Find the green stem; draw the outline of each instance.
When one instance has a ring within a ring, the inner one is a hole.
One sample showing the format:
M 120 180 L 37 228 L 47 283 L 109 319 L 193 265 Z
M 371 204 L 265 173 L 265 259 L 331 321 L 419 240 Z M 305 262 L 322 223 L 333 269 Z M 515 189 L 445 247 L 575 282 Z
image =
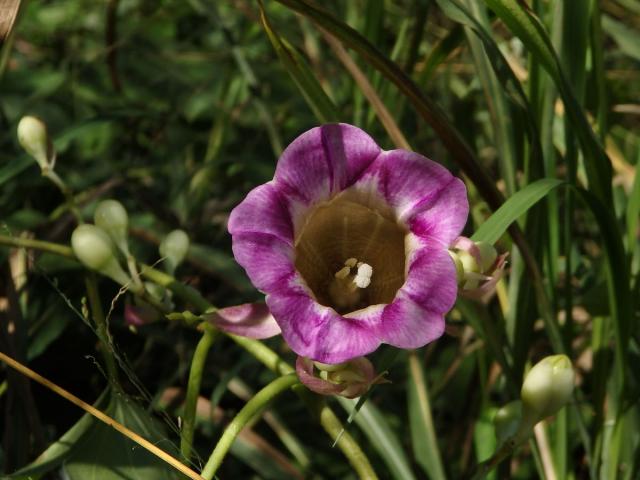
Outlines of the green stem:
M 111 340 L 106 319 L 100 300 L 94 273 L 89 273 L 85 278 L 85 283 L 87 291 L 87 295 L 92 317 L 96 327 L 96 331 L 102 347 L 101 349 L 105 361 L 109 383 L 113 385 L 117 385 L 118 371 L 115 359 L 111 351 Z
M 337 445 L 346 456 L 361 480 L 377 480 L 378 478 L 368 459 L 358 444 L 348 432 L 344 428 L 340 421 L 330 408 L 325 405 L 321 409 L 319 413 L 320 423 L 333 440 L 337 439 Z
M 290 374 L 277 378 L 262 389 L 245 405 L 227 427 L 214 449 L 210 457 L 200 475 L 207 480 L 211 480 L 220 466 L 227 452 L 228 452 L 236 438 L 246 424 L 255 417 L 263 412 L 272 401 L 279 395 L 289 389 L 299 381 L 295 374 Z
M 144 287 L 141 281 L 139 272 L 138 271 L 135 258 L 131 254 L 127 254 L 126 258 L 127 262 L 127 266 L 136 289 L 136 290 L 144 292 Z
M 189 462 L 192 448 L 195 426 L 196 408 L 205 364 L 208 353 L 214 341 L 218 334 L 218 332 L 212 328 L 206 328 L 196 347 L 191 364 L 183 416 L 183 420 L 181 436 L 181 452 L 185 460 Z
M 15 237 L 6 235 L 0 235 L 0 244 L 21 248 L 30 248 L 62 256 L 67 258 L 76 259 L 72 249 L 68 246 L 56 243 L 38 240 L 19 237 Z
M 273 371 L 282 375 L 286 375 L 294 372 L 294 369 L 287 363 L 283 360 L 272 350 L 261 342 L 256 340 L 231 334 L 227 334 L 228 337 L 251 354 L 268 368 Z
M 198 291 L 177 281 L 173 276 L 146 265 L 141 266 L 140 274 L 144 277 L 159 285 L 169 289 L 185 301 L 192 304 L 200 313 L 211 311 L 213 307 Z
M 143 265 L 140 272 L 142 276 L 172 291 L 184 301 L 193 304 L 196 309 L 202 312 L 211 311 L 215 309 L 198 291 L 177 281 L 174 277 L 148 266 Z M 279 357 L 274 351 L 259 341 L 247 338 L 224 333 L 231 339 L 247 351 L 268 368 L 282 375 L 287 375 L 294 372 L 293 368 Z M 368 460 L 358 445 L 345 431 L 337 445 L 362 478 L 367 479 L 377 478 L 370 465 Z M 0 235 L 0 244 L 26 248 L 32 248 L 58 254 L 68 258 L 75 259 L 72 249 L 66 246 L 54 243 Z M 319 414 L 321 424 L 334 440 L 344 430 L 340 422 L 330 408 L 325 406 Z
M 71 212 L 74 216 L 79 224 L 83 223 L 82 222 L 82 218 L 79 209 L 78 209 L 72 192 L 66 184 L 55 172 L 55 171 L 49 168 L 42 168 L 42 175 L 49 179 L 53 183 L 55 184 L 64 196 L 68 207 Z

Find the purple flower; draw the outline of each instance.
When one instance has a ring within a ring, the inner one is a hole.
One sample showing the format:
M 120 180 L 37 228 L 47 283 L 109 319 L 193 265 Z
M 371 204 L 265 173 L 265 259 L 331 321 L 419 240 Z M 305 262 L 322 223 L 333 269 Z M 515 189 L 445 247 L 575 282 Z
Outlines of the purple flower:
M 402 150 L 384 151 L 362 130 L 348 124 L 328 124 L 308 130 L 290 144 L 279 159 L 273 180 L 256 188 L 232 211 L 229 223 L 235 259 L 243 266 L 254 285 L 266 294 L 266 302 L 286 341 L 298 355 L 329 364 L 338 363 L 373 352 L 382 342 L 401 348 L 417 348 L 439 337 L 444 331 L 444 316 L 454 304 L 457 292 L 456 269 L 447 249 L 460 233 L 467 219 L 468 203 L 464 183 L 440 165 L 418 154 Z

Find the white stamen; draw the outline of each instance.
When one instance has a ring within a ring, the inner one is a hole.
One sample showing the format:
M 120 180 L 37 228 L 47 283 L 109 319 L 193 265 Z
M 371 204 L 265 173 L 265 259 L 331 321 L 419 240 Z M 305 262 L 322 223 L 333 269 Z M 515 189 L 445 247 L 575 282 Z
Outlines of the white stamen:
M 365 263 L 360 262 L 358 265 L 358 269 L 357 274 L 353 281 L 359 288 L 364 288 L 368 287 L 371 282 L 371 278 L 373 271 L 372 267 Z
M 357 259 L 352 257 L 353 258 L 348 258 L 344 263 L 344 265 L 351 268 L 355 267 L 357 263 Z

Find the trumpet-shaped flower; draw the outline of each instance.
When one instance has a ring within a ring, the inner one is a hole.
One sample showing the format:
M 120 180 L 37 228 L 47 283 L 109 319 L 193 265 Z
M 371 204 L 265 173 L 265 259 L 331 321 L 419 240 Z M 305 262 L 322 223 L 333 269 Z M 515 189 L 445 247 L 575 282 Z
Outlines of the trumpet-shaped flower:
M 229 224 L 235 258 L 243 266 L 254 285 L 266 294 L 266 302 L 286 341 L 298 355 L 329 364 L 339 363 L 373 352 L 382 342 L 401 348 L 417 348 L 439 337 L 444 331 L 444 316 L 454 304 L 457 292 L 456 268 L 447 250 L 463 229 L 469 212 L 465 185 L 442 166 L 416 153 L 402 150 L 383 151 L 363 130 L 344 124 L 329 124 L 309 130 L 291 143 L 279 159 L 273 180 L 256 188 L 232 211 Z

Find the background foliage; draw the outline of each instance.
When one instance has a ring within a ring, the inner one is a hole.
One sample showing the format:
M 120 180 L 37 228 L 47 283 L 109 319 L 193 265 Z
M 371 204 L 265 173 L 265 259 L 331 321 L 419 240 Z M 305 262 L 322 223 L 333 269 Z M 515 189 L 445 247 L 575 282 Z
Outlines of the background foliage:
M 349 429 L 381 478 L 460 478 L 492 453 L 496 444 L 491 418 L 497 408 L 516 398 L 527 364 L 551 352 L 567 352 L 577 369 L 579 387 L 573 403 L 535 431 L 535 437 L 495 474 L 497 478 L 639 478 L 638 345 L 640 182 L 635 174 L 640 155 L 640 6 L 632 0 L 518 2 L 505 0 L 428 0 L 323 2 L 323 9 L 308 0 L 249 1 L 33 0 L 24 2 L 14 30 L 2 45 L 0 64 L 0 239 L 33 238 L 67 244 L 75 224 L 62 196 L 18 145 L 15 130 L 21 115 L 37 115 L 47 123 L 58 154 L 56 171 L 68 184 L 88 221 L 99 198 L 118 198 L 131 217 L 130 243 L 137 260 L 151 265 L 159 259 L 157 244 L 174 227 L 188 231 L 192 243 L 187 260 L 176 274 L 218 308 L 261 299 L 232 258 L 226 223 L 229 212 L 251 188 L 270 179 L 280 152 L 295 136 L 323 121 L 342 121 L 363 127 L 385 148 L 407 146 L 449 167 L 467 182 L 472 210 L 466 233 L 497 241 L 500 250 L 510 252 L 510 274 L 487 306 L 460 300 L 448 318 L 447 335 L 421 351 L 400 353 L 388 371 L 391 384 L 376 387 Z M 2 246 L 0 250 L 0 345 L 2 350 L 89 402 L 97 401 L 107 384 L 99 352 L 107 347 L 117 359 L 123 393 L 98 400 L 97 406 L 176 456 L 182 403 L 194 350 L 202 333 L 182 323 L 163 320 L 131 330 L 122 315 L 132 296 L 117 296 L 118 285 L 99 277 L 99 292 L 114 342 L 101 346 L 92 323 L 83 314 L 86 285 L 80 264 L 58 255 Z M 5 369 L 0 378 L 3 438 L 0 471 L 10 473 L 30 463 L 50 444 L 47 457 L 29 472 L 64 471 L 73 478 L 173 478 L 175 472 L 105 426 L 98 425 L 55 394 Z M 349 464 L 296 395 L 286 392 L 263 419 L 240 436 L 218 474 L 223 478 L 355 478 Z M 198 405 L 195 450 L 190 466 L 199 471 L 222 432 L 222 428 L 257 390 L 276 376 L 234 342 L 219 337 L 207 357 Z M 507 198 L 524 189 L 527 196 L 512 202 L 487 224 L 485 219 Z M 328 402 L 345 422 L 354 404 L 333 399 Z M 294 357 L 278 338 L 266 343 L 289 361 Z M 388 357 L 384 349 L 372 358 L 379 367 Z M 194 307 L 176 296 L 176 311 Z M 508 235 L 502 231 L 518 218 Z

